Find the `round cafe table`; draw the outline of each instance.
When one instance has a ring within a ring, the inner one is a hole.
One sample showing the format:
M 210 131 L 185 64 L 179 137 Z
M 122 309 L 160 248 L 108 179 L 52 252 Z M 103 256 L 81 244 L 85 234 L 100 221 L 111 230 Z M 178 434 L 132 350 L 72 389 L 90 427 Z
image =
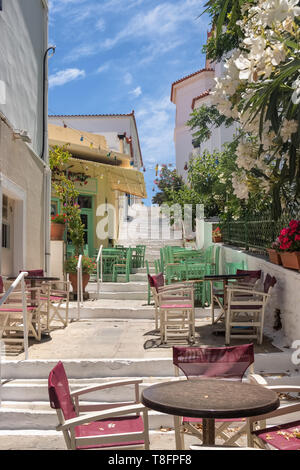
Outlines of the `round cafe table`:
M 220 419 L 243 418 L 260 415 L 271 412 L 279 407 L 280 402 L 278 396 L 275 392 L 261 386 L 237 381 L 213 379 L 188 379 L 162 383 L 151 386 L 145 389 L 142 394 L 142 403 L 148 408 L 164 413 L 174 415 L 175 430 L 178 429 L 179 421 L 179 417 L 201 418 L 203 427 L 203 445 L 210 446 L 215 445 L 215 419 Z M 180 442 L 176 434 L 176 447 L 179 448 Z

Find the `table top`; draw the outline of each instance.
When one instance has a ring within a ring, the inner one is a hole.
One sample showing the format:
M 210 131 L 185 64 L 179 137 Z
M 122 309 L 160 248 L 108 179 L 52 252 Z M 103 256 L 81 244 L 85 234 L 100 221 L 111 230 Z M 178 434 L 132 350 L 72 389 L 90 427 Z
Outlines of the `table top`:
M 278 408 L 280 403 L 277 394 L 273 391 L 258 385 L 244 383 L 237 381 L 213 379 L 190 379 L 162 383 L 151 386 L 144 390 L 142 394 L 142 403 L 148 408 L 168 414 L 179 416 L 220 419 L 240 418 L 260 415 L 266 413 L 270 412 Z
M 225 280 L 236 279 L 240 279 L 245 278 L 250 276 L 250 273 L 245 273 L 241 274 L 227 274 L 209 275 L 205 275 L 204 278 L 206 280 Z
M 31 276 L 29 275 L 25 277 L 25 280 L 29 280 L 46 281 L 59 281 L 60 279 L 59 277 L 43 276 Z M 10 277 L 6 279 L 10 280 L 8 281 L 14 280 L 18 277 Z

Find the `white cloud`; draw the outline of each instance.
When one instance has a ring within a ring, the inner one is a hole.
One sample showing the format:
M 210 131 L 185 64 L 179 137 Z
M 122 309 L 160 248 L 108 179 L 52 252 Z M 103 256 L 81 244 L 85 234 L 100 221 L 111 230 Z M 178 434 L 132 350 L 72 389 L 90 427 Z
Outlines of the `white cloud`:
M 133 90 L 129 92 L 132 95 L 137 98 L 138 97 L 142 94 L 142 90 L 140 86 L 137 87 Z
M 120 28 L 116 34 L 101 41 L 95 40 L 74 48 L 65 60 L 73 61 L 85 56 L 90 56 L 98 54 L 100 50 L 109 50 L 128 41 L 139 41 L 142 48 L 140 52 L 145 62 L 149 62 L 159 55 L 165 54 L 179 45 L 191 40 L 191 35 L 194 27 L 196 33 L 201 25 L 205 28 L 209 28 L 202 18 L 196 18 L 202 11 L 203 1 L 195 0 L 183 0 L 175 4 L 168 1 L 162 2 L 154 7 L 150 8 L 140 8 L 137 13 L 131 15 L 130 20 L 126 22 L 125 26 Z M 103 11 L 111 10 L 117 12 L 119 7 L 122 12 L 132 6 L 140 5 L 142 2 L 133 0 L 124 6 L 124 0 L 109 0 L 99 5 L 85 5 L 90 15 L 103 15 Z M 144 49 L 148 49 L 150 51 L 146 57 L 143 53 Z M 136 49 L 137 55 L 140 49 Z M 186 30 L 190 34 L 185 34 Z
M 124 77 L 124 82 L 127 86 L 128 85 L 132 84 L 133 78 L 131 73 L 127 72 Z
M 84 70 L 80 70 L 75 68 L 71 68 L 63 70 L 62 70 L 50 76 L 49 77 L 49 87 L 52 88 L 56 86 L 61 86 L 71 81 L 73 81 L 79 78 L 84 78 L 86 74 Z
M 173 138 L 174 134 L 175 114 L 175 109 L 170 101 L 169 94 L 159 99 L 153 99 L 145 98 L 136 110 L 136 115 L 139 133 L 144 161 L 147 168 L 150 169 L 155 167 L 156 163 L 165 163 L 173 159 L 175 150 Z
M 97 21 L 96 26 L 96 28 L 97 30 L 102 32 L 104 31 L 106 26 L 105 23 L 104 19 L 102 18 L 101 18 Z
M 100 74 L 101 73 L 108 71 L 110 69 L 110 65 L 111 64 L 108 63 L 104 64 L 97 69 L 96 73 Z

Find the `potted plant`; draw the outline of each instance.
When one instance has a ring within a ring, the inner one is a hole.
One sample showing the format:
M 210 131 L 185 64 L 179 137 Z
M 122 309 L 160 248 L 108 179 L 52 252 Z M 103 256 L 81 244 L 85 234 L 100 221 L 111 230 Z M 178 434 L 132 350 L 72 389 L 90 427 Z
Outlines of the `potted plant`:
M 220 227 L 218 227 L 212 231 L 212 239 L 214 243 L 217 243 L 222 242 L 222 236 L 221 232 Z
M 63 240 L 63 239 L 65 228 L 66 220 L 67 222 L 66 214 L 57 214 L 51 217 L 51 240 Z
M 280 241 L 278 237 L 275 242 L 272 243 L 270 248 L 267 249 L 269 255 L 269 259 L 272 263 L 280 265 L 282 264 L 281 257 Z
M 280 246 L 281 254 L 280 252 L 281 259 L 283 266 L 288 268 L 300 270 L 300 220 L 291 220 L 288 226 L 282 229 L 279 236 Z
M 79 256 L 71 256 L 66 260 L 65 267 L 65 271 L 69 274 L 69 278 L 73 289 L 73 293 L 77 293 L 78 289 L 77 282 L 77 268 Z M 90 276 L 96 269 L 96 264 L 94 259 L 86 256 L 82 256 L 82 271 L 83 277 L 82 275 L 83 292 L 85 292 L 85 288 L 89 282 Z

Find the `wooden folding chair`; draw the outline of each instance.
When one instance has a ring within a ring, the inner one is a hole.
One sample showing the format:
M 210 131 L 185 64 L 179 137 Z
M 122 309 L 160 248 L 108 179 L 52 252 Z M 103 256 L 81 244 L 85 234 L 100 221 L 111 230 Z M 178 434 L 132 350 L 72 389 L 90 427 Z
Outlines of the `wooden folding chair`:
M 175 376 L 179 378 L 179 371 L 182 371 L 187 380 L 191 380 L 194 378 L 210 378 L 242 381 L 247 370 L 249 370 L 248 379 L 254 381 L 259 382 L 260 376 L 255 376 L 253 367 L 254 361 L 254 351 L 253 344 L 245 344 L 245 345 L 226 347 L 173 347 L 173 363 L 175 367 Z M 238 439 L 247 432 L 247 426 L 246 419 L 220 419 L 216 420 L 216 438 L 222 439 L 222 444 L 227 446 L 236 445 Z M 184 435 L 189 434 L 194 436 L 203 441 L 202 424 L 202 420 L 198 418 L 183 417 L 177 420 L 178 423 L 175 429 L 176 441 L 179 445 L 178 449 L 184 449 Z M 234 432 L 230 432 L 230 426 L 234 423 L 240 424 L 240 429 Z
M 48 383 L 50 406 L 56 410 L 59 422 L 56 430 L 63 433 L 68 450 L 85 449 L 149 449 L 148 409 L 139 402 L 139 385 L 143 380 L 132 379 L 121 381 L 110 382 L 75 391 L 71 393 L 67 376 L 62 361 L 58 363 L 49 374 Z M 80 405 L 79 399 L 84 395 L 99 390 L 107 389 L 108 394 L 113 387 L 119 387 L 123 385 L 135 385 L 135 400 L 130 403 L 113 403 L 109 408 L 107 404 Z

